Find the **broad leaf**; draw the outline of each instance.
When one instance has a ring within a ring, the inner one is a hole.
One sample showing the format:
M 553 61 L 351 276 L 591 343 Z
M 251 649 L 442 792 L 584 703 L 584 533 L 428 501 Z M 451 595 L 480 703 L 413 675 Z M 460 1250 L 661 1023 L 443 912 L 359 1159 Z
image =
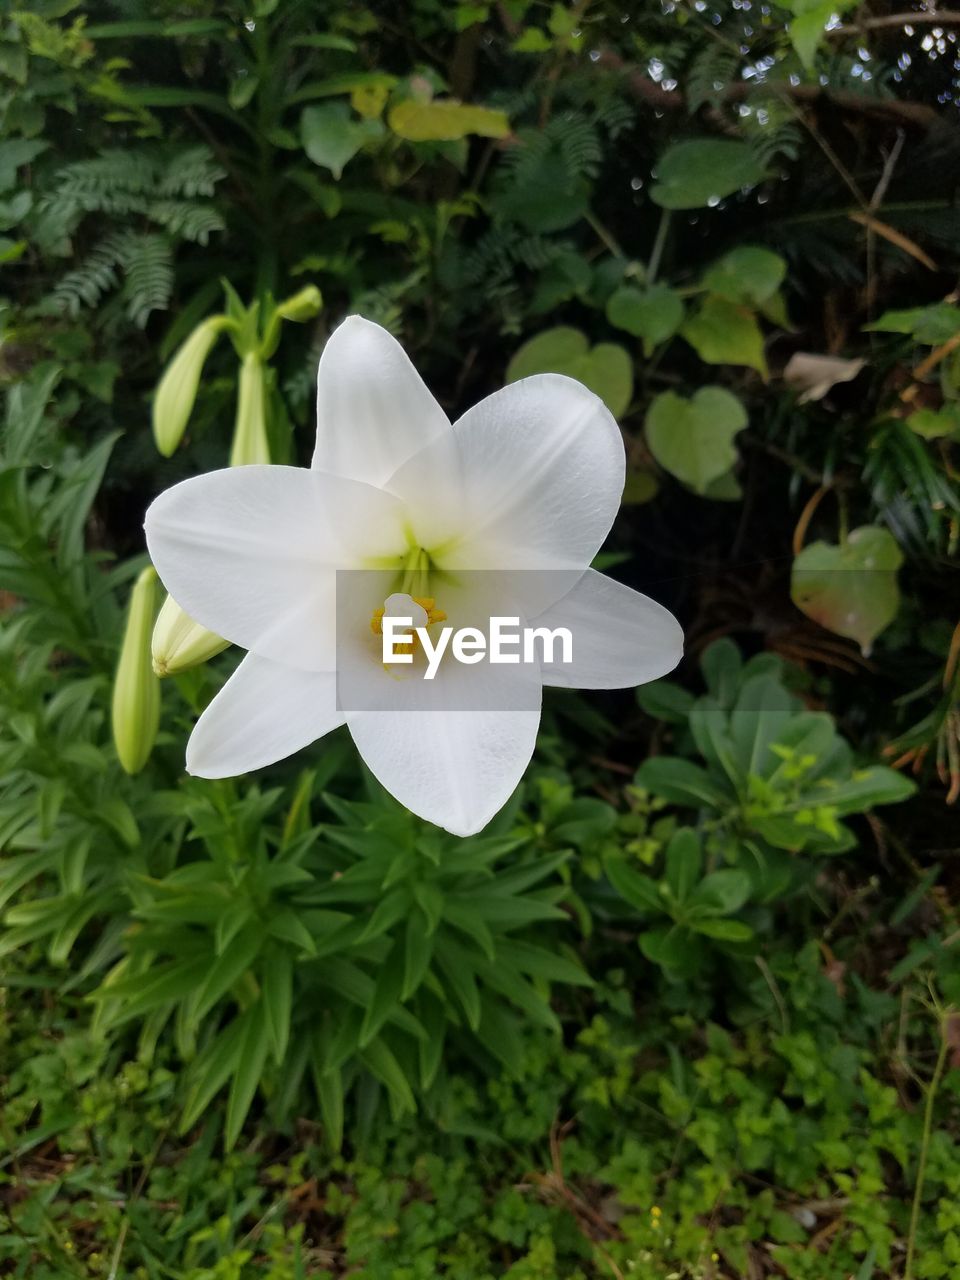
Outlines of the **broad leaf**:
M 655 348 L 676 333 L 683 322 L 684 308 L 682 299 L 676 291 L 664 285 L 656 285 L 644 290 L 632 285 L 622 285 L 609 298 L 606 307 L 606 317 L 611 324 L 641 339 L 645 356 L 650 356 Z
M 301 117 L 300 132 L 305 152 L 314 163 L 329 170 L 339 180 L 345 166 L 365 144 L 382 136 L 384 132 L 384 125 L 377 119 L 354 119 L 346 103 L 336 102 L 305 108 Z
M 747 424 L 747 416 L 742 404 L 733 394 L 720 387 L 702 387 L 689 401 L 672 391 L 662 393 L 655 398 L 647 414 L 645 426 L 647 442 L 654 457 L 661 466 L 697 492 L 704 494 L 710 484 L 730 470 L 738 459 L 733 439 Z
M 680 333 L 706 363 L 742 365 L 756 369 L 766 379 L 767 373 L 763 336 L 751 309 L 720 296 L 710 295 L 705 299 L 696 313 L 685 322 Z
M 467 105 L 451 100 L 437 100 L 422 102 L 411 99 L 397 104 L 388 112 L 388 124 L 397 135 L 409 141 L 454 141 L 473 135 L 492 138 L 501 138 L 510 133 L 509 120 L 504 112 L 484 107 Z
M 710 292 L 733 302 L 759 306 L 770 299 L 783 282 L 786 274 L 786 262 L 781 256 L 767 249 L 750 246 L 744 246 L 733 250 L 707 271 L 703 281 L 704 287 Z
M 655 171 L 656 181 L 651 190 L 651 198 L 661 207 L 671 209 L 694 209 L 717 203 L 722 198 L 744 187 L 753 186 L 763 179 L 765 171 L 755 152 L 747 143 L 733 140 L 702 139 L 675 143 L 658 160 Z
M 875 639 L 897 615 L 900 599 L 896 574 L 904 558 L 892 534 L 884 527 L 867 525 L 853 530 L 843 544 L 833 545 L 821 541 L 806 546 L 793 561 L 791 595 L 798 608 L 811 619 L 837 634 L 856 640 L 865 656 L 870 654 Z
M 617 344 L 601 343 L 592 348 L 583 332 L 570 327 L 560 326 L 537 335 L 524 344 L 514 355 L 507 368 L 506 379 L 511 382 L 539 373 L 550 372 L 565 374 L 581 382 L 601 398 L 616 418 L 626 411 L 632 397 L 633 385 L 632 363 L 626 350 Z

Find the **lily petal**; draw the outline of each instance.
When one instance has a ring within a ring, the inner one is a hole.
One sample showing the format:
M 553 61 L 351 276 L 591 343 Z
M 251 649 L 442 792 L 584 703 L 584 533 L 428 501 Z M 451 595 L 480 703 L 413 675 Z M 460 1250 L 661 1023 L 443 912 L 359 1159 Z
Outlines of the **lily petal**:
M 265 657 L 306 670 L 332 670 L 335 665 L 335 571 L 368 562 L 368 557 L 394 555 L 403 544 L 401 503 L 388 494 L 358 482 L 300 468 L 253 465 L 208 473 L 182 482 L 161 494 L 148 510 L 145 525 L 149 553 L 169 593 L 194 620 L 228 640 Z
M 358 316 L 350 316 L 331 334 L 319 361 L 317 389 L 317 436 L 312 468 L 378 485 L 387 480 L 403 463 L 436 436 L 450 432 L 449 420 L 418 374 L 402 347 L 385 329 Z
M 336 705 L 336 676 L 331 672 L 306 672 L 287 667 L 249 653 L 199 718 L 187 745 L 186 762 L 187 772 L 203 778 L 232 777 L 269 765 L 302 749 L 345 722 Z
M 527 667 L 498 667 L 485 670 L 487 698 L 477 698 L 475 687 L 464 677 L 469 668 L 447 663 L 433 687 L 418 679 L 391 681 L 396 705 L 377 710 L 347 710 L 347 724 L 360 754 L 379 782 L 410 811 L 458 836 L 468 836 L 482 829 L 507 801 L 519 783 L 534 750 L 539 723 L 541 687 L 538 674 Z
M 566 664 L 558 662 L 542 664 L 542 678 L 545 685 L 575 688 L 629 688 L 660 678 L 676 667 L 683 654 L 683 632 L 678 622 L 668 610 L 651 599 L 595 571 L 588 569 L 569 593 L 533 621 L 532 627 L 568 627 L 572 635 L 572 663 Z
M 493 394 L 467 412 L 453 427 L 460 459 L 465 507 L 461 514 L 462 546 L 455 552 L 461 568 L 586 568 L 604 541 L 616 516 L 625 478 L 625 451 L 617 423 L 601 400 L 580 383 L 563 375 L 541 374 L 516 382 Z

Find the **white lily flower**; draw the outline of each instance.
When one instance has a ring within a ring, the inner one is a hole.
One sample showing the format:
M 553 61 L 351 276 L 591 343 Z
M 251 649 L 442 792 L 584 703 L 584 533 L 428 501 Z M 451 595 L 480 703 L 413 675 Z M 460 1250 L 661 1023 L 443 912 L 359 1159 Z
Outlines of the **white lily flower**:
M 319 362 L 317 440 L 311 469 L 252 465 L 209 473 L 182 482 L 159 496 L 146 515 L 149 553 L 167 589 L 193 619 L 250 652 L 197 722 L 187 748 L 188 772 L 207 778 L 233 776 L 282 760 L 345 722 L 366 764 L 384 787 L 413 812 L 461 836 L 484 827 L 514 791 L 532 755 L 539 723 L 541 685 L 589 688 L 630 688 L 670 672 L 682 654 L 682 631 L 666 608 L 588 568 L 616 517 L 626 469 L 623 443 L 615 420 L 598 397 L 571 378 L 546 373 L 511 384 L 471 409 L 452 426 L 396 340 L 376 324 L 351 316 L 330 337 Z M 414 626 L 432 624 L 447 613 L 468 621 L 489 611 L 470 584 L 483 578 L 489 591 L 498 579 L 490 571 L 565 571 L 542 580 L 564 584 L 553 592 L 538 586 L 522 611 L 531 625 L 572 628 L 576 638 L 572 661 L 480 668 L 443 660 L 440 677 L 428 686 L 385 669 L 375 633 L 383 616 L 409 600 Z M 338 694 L 337 664 L 362 672 L 378 696 L 366 707 L 343 706 Z M 362 598 L 349 600 L 360 621 L 337 616 L 337 574 L 364 570 Z M 434 699 L 427 707 L 420 698 L 425 687 Z

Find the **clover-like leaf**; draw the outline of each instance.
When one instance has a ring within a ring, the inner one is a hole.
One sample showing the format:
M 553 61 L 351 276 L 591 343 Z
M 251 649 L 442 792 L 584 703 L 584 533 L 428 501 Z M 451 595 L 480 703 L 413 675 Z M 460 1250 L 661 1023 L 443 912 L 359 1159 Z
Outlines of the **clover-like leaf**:
M 891 533 L 885 528 L 870 525 L 857 528 L 838 546 L 819 541 L 804 548 L 793 562 L 791 596 L 799 609 L 810 618 L 836 634 L 856 640 L 865 656 L 869 655 L 874 640 L 896 616 L 900 599 L 896 573 L 903 560 L 902 553 Z
M 666 470 L 700 494 L 706 494 L 710 485 L 729 472 L 738 459 L 733 439 L 747 424 L 747 414 L 741 402 L 731 392 L 719 387 L 701 388 L 689 401 L 673 391 L 659 394 L 650 407 L 645 424 L 647 443 L 657 462 Z

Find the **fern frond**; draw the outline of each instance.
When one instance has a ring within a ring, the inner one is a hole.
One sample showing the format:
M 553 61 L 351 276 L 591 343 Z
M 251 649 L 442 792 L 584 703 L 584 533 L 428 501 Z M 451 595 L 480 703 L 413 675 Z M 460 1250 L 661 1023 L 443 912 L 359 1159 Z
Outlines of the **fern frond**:
M 199 146 L 178 153 L 166 169 L 157 186 L 157 194 L 163 197 L 212 197 L 215 193 L 215 184 L 226 176 L 225 171 L 216 163 L 210 150 L 205 146 Z
M 119 193 L 133 193 L 146 194 L 154 191 L 158 180 L 158 166 L 155 154 L 145 149 L 136 151 L 112 149 L 95 158 L 73 163 L 59 171 L 59 196 L 66 199 L 87 200 Z
M 55 308 L 75 318 L 83 308 L 95 306 L 104 294 L 117 285 L 116 268 L 122 251 L 117 244 L 118 237 L 114 236 L 101 241 L 87 256 L 81 264 L 64 275 L 55 286 L 52 295 Z
M 205 245 L 211 233 L 224 230 L 225 224 L 222 217 L 212 206 L 198 205 L 186 201 L 166 200 L 154 202 L 147 211 L 151 221 L 163 227 L 175 237 Z
M 790 160 L 797 160 L 802 143 L 802 132 L 793 113 L 778 98 L 770 97 L 756 101 L 750 116 L 741 117 L 740 124 L 756 155 L 766 169 L 777 157 L 782 156 Z
M 718 106 L 725 91 L 731 82 L 736 79 L 740 62 L 739 54 L 723 45 L 710 43 L 696 53 L 688 68 L 685 88 L 688 108 L 692 115 L 706 104 Z
M 139 327 L 144 327 L 152 311 L 165 309 L 171 297 L 174 283 L 173 256 L 170 242 L 161 234 L 147 234 L 127 233 L 119 262 L 125 278 L 122 294 L 128 316 Z

